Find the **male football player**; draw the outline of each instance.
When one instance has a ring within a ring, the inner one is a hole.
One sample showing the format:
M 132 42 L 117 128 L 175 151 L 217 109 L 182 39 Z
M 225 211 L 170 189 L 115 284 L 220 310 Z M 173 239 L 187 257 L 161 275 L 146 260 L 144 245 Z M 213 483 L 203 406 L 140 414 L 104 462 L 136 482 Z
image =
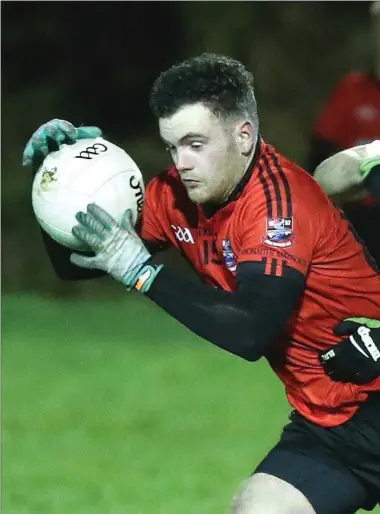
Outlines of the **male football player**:
M 94 203 L 77 215 L 78 224 L 72 232 L 93 250 L 93 255 L 73 254 L 55 245 L 50 254 L 58 272 L 65 278 L 79 277 L 82 267 L 88 276 L 103 271 L 122 283 L 129 290 L 134 289 L 145 295 L 193 332 L 223 349 L 252 362 L 265 357 L 284 385 L 288 399 L 294 410 L 279 442 L 248 479 L 233 501 L 231 514 L 350 514 L 362 507 L 370 510 L 380 499 L 380 373 L 350 383 L 347 378 L 326 373 L 323 364 L 348 356 L 346 364 L 355 379 L 355 352 L 376 366 L 379 361 L 377 330 L 362 324 L 344 347 L 333 330 L 340 320 L 352 317 L 380 318 L 380 274 L 374 263 L 351 230 L 349 224 L 312 177 L 265 142 L 261 137 L 252 76 L 241 63 L 224 56 L 204 54 L 174 66 L 162 73 L 153 85 L 149 103 L 158 121 L 160 135 L 173 160 L 173 167 L 156 177 L 147 185 L 145 202 L 140 226 L 135 231 L 128 211 L 120 225 Z M 87 128 L 77 129 L 67 122 L 54 120 L 39 128 L 25 148 L 24 164 L 29 164 L 37 154 L 46 154 L 53 145 L 76 140 Z M 158 251 L 174 246 L 192 265 L 202 279 L 199 283 L 182 276 L 160 263 Z M 99 135 L 99 129 L 88 128 L 87 136 Z
M 380 1 L 370 3 L 370 16 L 374 50 L 374 62 L 371 70 L 364 72 L 352 72 L 344 76 L 333 90 L 327 102 L 313 127 L 305 167 L 312 174 L 319 164 L 333 154 L 352 147 L 357 147 L 373 141 L 380 138 Z M 380 266 L 380 239 L 371 227 L 380 225 L 380 203 L 376 203 L 370 188 L 367 187 L 367 194 L 358 194 L 352 200 L 352 195 L 340 197 L 345 214 L 367 246 L 370 252 Z

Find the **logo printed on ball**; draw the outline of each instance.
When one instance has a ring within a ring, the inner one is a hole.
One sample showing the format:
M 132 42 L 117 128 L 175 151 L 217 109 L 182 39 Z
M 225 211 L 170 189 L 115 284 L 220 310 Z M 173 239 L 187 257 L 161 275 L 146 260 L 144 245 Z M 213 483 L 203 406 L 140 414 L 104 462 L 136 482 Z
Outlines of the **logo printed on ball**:
M 40 187 L 42 191 L 47 191 L 50 185 L 57 180 L 56 176 L 57 168 L 55 167 L 51 169 L 50 170 L 46 169 L 43 171 L 40 183 Z
M 132 175 L 129 182 L 130 186 L 134 191 L 135 196 L 137 205 L 137 210 L 138 214 L 140 214 L 143 208 L 143 200 L 144 202 L 142 186 L 140 182 L 136 177 L 135 175 Z
M 75 158 L 90 160 L 97 155 L 98 155 L 107 151 L 108 150 L 107 146 L 101 143 L 96 143 L 93 145 L 88 147 L 80 152 L 79 155 L 76 155 Z

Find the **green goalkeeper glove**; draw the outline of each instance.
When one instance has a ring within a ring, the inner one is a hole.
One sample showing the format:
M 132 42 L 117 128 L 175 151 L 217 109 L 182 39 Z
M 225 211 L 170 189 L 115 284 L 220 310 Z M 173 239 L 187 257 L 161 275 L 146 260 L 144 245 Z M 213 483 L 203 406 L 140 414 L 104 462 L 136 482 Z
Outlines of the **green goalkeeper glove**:
M 360 164 L 360 173 L 364 181 L 366 179 L 375 166 L 379 166 L 380 164 L 380 156 L 376 156 L 374 157 L 370 157 L 361 161 Z
M 66 120 L 54 119 L 39 127 L 33 134 L 27 143 L 23 152 L 22 165 L 25 166 L 32 165 L 35 172 L 48 154 L 59 149 L 62 144 L 71 144 L 81 139 L 94 138 L 103 135 L 100 128 L 91 126 L 81 127 L 76 127 Z
M 319 354 L 320 361 L 326 373 L 335 381 L 359 384 L 369 383 L 380 376 L 380 320 L 364 318 L 348 318 L 338 325 L 335 329 L 335 334 L 340 336 L 349 335 L 349 337 L 340 342 Z
M 143 293 L 148 291 L 163 265 L 155 265 L 150 261 L 151 256 L 133 227 L 132 214 L 128 208 L 120 225 L 106 212 L 96 204 L 89 204 L 86 213 L 80 211 L 76 217 L 79 224 L 72 229 L 72 233 L 95 252 L 95 257 L 88 257 L 74 253 L 70 257 L 71 262 L 80 267 L 103 270 L 126 286 L 128 290 L 135 289 Z

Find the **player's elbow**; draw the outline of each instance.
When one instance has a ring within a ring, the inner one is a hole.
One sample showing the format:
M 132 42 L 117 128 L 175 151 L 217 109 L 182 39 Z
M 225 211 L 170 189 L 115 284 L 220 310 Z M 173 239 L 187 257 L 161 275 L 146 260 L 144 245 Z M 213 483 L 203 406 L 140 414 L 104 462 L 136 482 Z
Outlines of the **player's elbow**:
M 271 345 L 267 344 L 258 343 L 257 341 L 253 341 L 251 340 L 250 344 L 244 346 L 241 352 L 241 357 L 245 360 L 249 362 L 256 362 L 261 358 L 268 352 Z
M 258 352 L 257 349 L 252 348 L 252 349 L 249 350 L 243 353 L 245 354 L 241 357 L 248 362 L 255 362 L 259 360 L 260 358 L 264 356 L 264 353 L 262 352 Z
M 257 320 L 247 325 L 244 330 L 240 332 L 240 336 L 238 339 L 239 353 L 241 357 L 250 362 L 255 362 L 267 355 L 272 351 L 285 329 L 285 319 L 273 319 L 271 323 L 258 322 Z
M 217 343 L 215 340 L 215 344 L 228 350 L 239 357 L 249 362 L 256 362 L 268 352 L 272 346 L 272 340 L 270 339 L 253 337 L 251 331 L 241 331 L 236 332 L 233 338 L 229 338 L 225 332 L 224 335 Z

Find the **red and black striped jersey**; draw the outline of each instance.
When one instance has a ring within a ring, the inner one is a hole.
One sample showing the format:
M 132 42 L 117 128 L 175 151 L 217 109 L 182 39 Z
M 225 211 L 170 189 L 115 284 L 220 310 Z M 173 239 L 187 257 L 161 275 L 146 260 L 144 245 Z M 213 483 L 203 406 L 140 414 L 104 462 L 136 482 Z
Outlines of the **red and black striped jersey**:
M 249 261 L 258 273 L 299 279 L 299 273 L 306 277 L 306 286 L 301 303 L 288 323 L 287 332 L 267 359 L 284 384 L 290 403 L 305 417 L 324 426 L 338 425 L 353 415 L 359 404 L 367 398 L 368 391 L 380 391 L 380 379 L 364 386 L 336 383 L 324 374 L 318 358 L 318 352 L 340 341 L 332 332 L 338 322 L 350 316 L 380 317 L 380 274 L 340 212 L 331 202 L 313 178 L 306 172 L 280 154 L 271 146 L 261 142 L 252 165 L 232 199 L 215 212 L 206 215 L 204 209 L 190 201 L 175 168 L 155 177 L 147 187 L 140 234 L 143 239 L 158 247 L 174 246 L 185 256 L 206 283 L 232 292 L 236 290 L 236 271 L 239 263 Z

